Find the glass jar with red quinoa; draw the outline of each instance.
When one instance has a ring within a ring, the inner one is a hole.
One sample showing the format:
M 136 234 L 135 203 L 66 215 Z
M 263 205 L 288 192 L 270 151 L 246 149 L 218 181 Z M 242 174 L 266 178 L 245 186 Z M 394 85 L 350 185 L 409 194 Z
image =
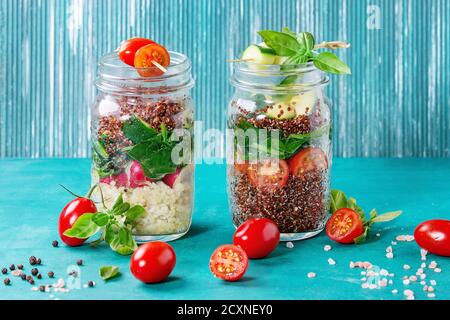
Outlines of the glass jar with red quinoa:
M 228 125 L 232 138 L 228 139 L 227 168 L 229 203 L 234 225 L 238 226 L 250 218 L 263 217 L 271 219 L 279 226 L 282 241 L 292 241 L 310 238 L 321 232 L 326 223 L 330 205 L 330 179 L 332 159 L 330 103 L 325 94 L 324 90 L 330 79 L 311 63 L 290 66 L 270 65 L 260 65 L 250 62 L 240 62 L 235 64 L 232 83 L 236 89 L 228 109 Z
M 185 55 L 170 51 L 171 63 L 165 74 L 152 77 L 142 77 L 137 69 L 123 63 L 114 52 L 105 56 L 100 61 L 96 83 L 98 94 L 91 111 L 92 121 L 91 128 L 92 150 L 92 183 L 100 186 L 94 196 L 100 201 L 102 194 L 107 208 L 111 208 L 118 196 L 122 194 L 124 200 L 132 205 L 142 205 L 146 211 L 134 225 L 133 234 L 137 243 L 157 240 L 170 241 L 181 237 L 188 232 L 192 221 L 194 185 L 193 143 L 194 107 L 190 92 L 194 84 L 191 74 L 191 62 Z

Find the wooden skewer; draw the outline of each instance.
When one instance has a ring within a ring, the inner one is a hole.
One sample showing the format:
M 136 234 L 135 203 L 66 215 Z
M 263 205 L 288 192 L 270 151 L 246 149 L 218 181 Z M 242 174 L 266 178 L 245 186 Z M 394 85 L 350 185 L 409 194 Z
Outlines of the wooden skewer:
M 314 49 L 326 48 L 334 50 L 339 49 L 341 48 L 346 49 L 350 47 L 350 44 L 347 43 L 342 41 L 334 41 L 330 42 L 322 42 L 322 43 L 315 46 Z
M 167 69 L 157 62 L 153 60 L 152 59 L 151 63 L 160 70 L 164 73 L 168 72 L 167 71 Z

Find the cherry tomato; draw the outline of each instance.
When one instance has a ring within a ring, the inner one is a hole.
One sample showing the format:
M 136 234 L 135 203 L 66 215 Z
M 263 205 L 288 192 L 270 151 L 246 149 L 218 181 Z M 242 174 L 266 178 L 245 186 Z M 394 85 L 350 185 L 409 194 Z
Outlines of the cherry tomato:
M 249 179 L 251 183 L 254 187 L 266 192 L 272 193 L 284 187 L 287 183 L 289 176 L 289 168 L 287 162 L 283 160 L 274 159 L 268 160 L 254 164 L 250 164 L 248 168 L 248 173 Z
M 450 220 L 431 220 L 422 223 L 415 229 L 414 236 L 415 240 L 420 247 L 424 249 L 433 254 L 444 256 L 450 256 Z
M 246 174 L 249 166 L 248 162 L 235 162 L 234 167 L 234 172 L 237 173 Z
M 128 186 L 128 175 L 124 172 L 117 175 L 104 178 L 101 178 L 100 181 L 101 183 L 110 184 L 115 181 L 115 185 L 119 187 L 124 187 Z
M 364 232 L 364 227 L 361 219 L 358 213 L 351 209 L 347 208 L 343 208 L 338 210 L 331 216 L 326 225 L 326 232 L 329 238 L 339 243 L 348 244 L 354 243 L 355 238 L 361 236 Z
M 328 167 L 328 162 L 326 154 L 319 148 L 314 148 L 310 147 L 302 150 L 297 154 L 289 160 L 289 164 L 290 172 L 293 175 L 302 177 L 306 173 L 310 171 L 317 170 L 326 170 Z
M 248 259 L 247 255 L 243 249 L 237 246 L 233 245 L 224 245 L 217 248 L 212 255 L 210 259 L 210 269 L 213 274 L 217 277 L 226 281 L 232 282 L 237 281 L 241 279 L 245 273 L 248 267 Z
M 146 182 L 155 182 L 155 180 L 146 177 L 142 165 L 137 161 L 133 161 L 133 162 L 130 168 L 130 176 L 129 180 L 131 189 L 132 188 L 136 188 L 144 186 Z
M 118 54 L 120 59 L 125 63 L 129 65 L 134 67 L 134 62 L 135 56 L 137 51 L 144 46 L 151 44 L 154 44 L 155 42 L 149 39 L 143 38 L 133 38 L 123 42 L 122 43 L 118 50 Z
M 150 44 L 143 47 L 138 50 L 135 56 L 134 65 L 136 67 L 139 74 L 144 77 L 150 77 L 159 76 L 164 73 L 154 65 L 151 61 L 155 61 L 164 67 L 170 66 L 170 55 L 166 49 L 158 44 L 154 43 L 155 44 Z
M 252 219 L 249 219 L 238 227 L 234 235 L 234 244 L 242 248 L 246 253 L 249 258 L 254 259 L 264 258 L 274 251 L 280 240 L 280 233 L 276 224 L 271 220 L 264 218 L 256 218 Z
M 64 235 L 64 232 L 72 227 L 73 225 L 79 217 L 86 213 L 96 213 L 97 209 L 93 201 L 89 199 L 80 197 L 69 202 L 62 211 L 59 218 L 58 225 L 58 230 L 61 240 L 65 243 L 70 246 L 79 246 L 83 244 L 87 239 L 70 238 Z
M 171 188 L 173 188 L 174 185 L 177 179 L 181 172 L 181 168 L 177 168 L 176 172 L 171 174 L 168 174 L 163 178 L 163 182 Z
M 151 242 L 141 245 L 134 253 L 131 258 L 130 267 L 131 273 L 139 280 L 145 283 L 156 283 L 161 282 L 167 278 L 170 275 L 174 268 L 176 263 L 176 256 L 172 247 L 166 243 L 158 241 L 154 242 Z

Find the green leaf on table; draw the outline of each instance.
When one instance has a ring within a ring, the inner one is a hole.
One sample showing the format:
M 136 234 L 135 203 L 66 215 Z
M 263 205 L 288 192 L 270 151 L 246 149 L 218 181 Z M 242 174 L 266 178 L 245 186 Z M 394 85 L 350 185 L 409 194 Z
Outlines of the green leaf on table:
M 123 128 L 122 130 L 125 136 L 135 144 L 137 144 L 150 139 L 154 138 L 158 133 L 156 130 L 151 127 L 143 120 L 136 115 L 132 115 L 130 119 L 124 122 Z
M 100 213 L 96 213 L 92 218 L 92 220 L 97 226 L 102 227 L 106 226 L 109 221 L 109 215 L 105 213 L 99 212 Z
M 93 222 L 94 213 L 85 213 L 77 219 L 73 226 L 69 229 L 64 232 L 64 235 L 68 237 L 82 239 L 86 239 L 92 236 L 97 233 L 101 229 L 98 225 Z
M 343 192 L 339 190 L 332 190 L 331 193 L 331 202 L 330 213 L 332 214 L 338 210 L 346 207 L 347 205 L 347 198 L 344 192 Z
M 120 273 L 119 268 L 116 266 L 102 266 L 99 271 L 100 275 L 102 278 L 102 279 L 106 281 L 118 276 Z
M 336 74 L 351 74 L 351 71 L 348 65 L 337 57 L 334 53 L 328 52 L 322 52 L 313 58 L 314 65 L 319 69 L 325 72 Z
M 290 57 L 298 53 L 305 48 L 298 42 L 296 38 L 289 34 L 282 32 L 272 31 L 268 30 L 264 30 L 257 33 L 263 38 L 264 43 L 275 51 L 277 55 Z
M 372 219 L 371 218 L 371 222 L 376 223 L 384 222 L 388 222 L 393 220 L 400 216 L 402 213 L 402 211 L 394 211 L 396 212 L 391 212 L 376 216 Z
M 368 233 L 370 229 L 369 227 L 365 227 L 364 230 L 363 234 L 358 237 L 354 239 L 354 243 L 356 244 L 360 244 L 364 243 L 367 239 Z

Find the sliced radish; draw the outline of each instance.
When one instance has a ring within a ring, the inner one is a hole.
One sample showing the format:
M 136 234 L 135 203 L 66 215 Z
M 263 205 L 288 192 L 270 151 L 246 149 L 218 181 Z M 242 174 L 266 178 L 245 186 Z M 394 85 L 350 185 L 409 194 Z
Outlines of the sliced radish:
M 124 187 L 128 186 L 128 177 L 126 173 L 120 173 L 120 174 L 113 176 L 108 177 L 100 179 L 100 183 L 109 184 L 110 184 L 113 182 L 115 182 L 116 186 L 120 187 Z
M 169 174 L 167 175 L 163 178 L 163 182 L 171 188 L 173 188 L 174 185 L 181 172 L 182 169 L 180 168 L 178 168 L 175 173 Z
M 155 182 L 155 180 L 146 177 L 142 165 L 137 161 L 133 161 L 133 162 L 130 168 L 130 187 L 133 188 L 143 187 L 144 186 L 146 182 Z

